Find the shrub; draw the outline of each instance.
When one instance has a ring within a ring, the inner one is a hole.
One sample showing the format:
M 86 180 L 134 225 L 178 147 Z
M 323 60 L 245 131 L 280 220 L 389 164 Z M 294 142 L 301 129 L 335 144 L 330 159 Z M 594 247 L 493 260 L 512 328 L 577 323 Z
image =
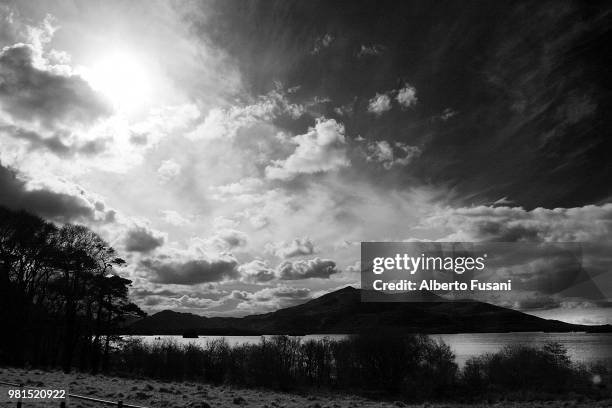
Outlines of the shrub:
M 507 346 L 498 352 L 472 358 L 467 361 L 461 373 L 461 381 L 465 391 L 480 394 L 487 392 L 504 393 L 518 391 L 535 391 L 543 393 L 562 393 L 572 390 L 583 390 L 589 388 L 588 372 L 579 366 L 573 365 L 567 354 L 567 350 L 560 343 L 549 343 L 540 348 L 523 345 L 515 345 Z

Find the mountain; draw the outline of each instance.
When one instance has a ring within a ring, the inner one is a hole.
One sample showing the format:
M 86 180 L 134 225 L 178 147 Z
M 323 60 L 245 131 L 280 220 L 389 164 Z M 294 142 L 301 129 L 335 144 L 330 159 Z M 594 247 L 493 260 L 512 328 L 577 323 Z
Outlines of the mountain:
M 379 295 L 395 298 L 396 302 L 379 302 L 369 303 L 361 302 L 361 290 L 349 286 L 299 305 L 264 314 L 247 316 L 242 318 L 220 317 L 209 318 L 188 313 L 180 313 L 166 310 L 137 321 L 125 328 L 125 334 L 180 334 L 194 331 L 200 334 L 236 335 L 283 334 L 346 334 L 375 329 L 389 329 L 420 333 L 497 332 L 525 331 L 564 332 L 575 331 L 598 332 L 612 332 L 611 325 L 597 326 L 576 325 L 554 320 L 548 320 L 513 310 L 481 302 L 471 301 L 450 301 L 438 302 L 437 295 L 429 294 L 426 302 L 401 302 L 403 295 Z

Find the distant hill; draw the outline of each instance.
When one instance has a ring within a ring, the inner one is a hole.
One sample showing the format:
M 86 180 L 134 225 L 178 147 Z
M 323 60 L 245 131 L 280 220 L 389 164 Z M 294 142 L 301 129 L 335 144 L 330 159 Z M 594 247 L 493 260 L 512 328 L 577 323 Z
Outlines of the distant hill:
M 548 320 L 513 310 L 481 302 L 471 301 L 436 302 L 437 296 L 429 293 L 429 302 L 391 302 L 361 303 L 361 290 L 349 286 L 299 305 L 264 314 L 247 316 L 240 318 L 218 317 L 209 318 L 188 313 L 180 313 L 166 310 L 134 322 L 125 328 L 125 334 L 180 334 L 194 331 L 201 335 L 294 334 L 349 334 L 371 329 L 390 329 L 416 333 L 502 332 L 523 331 L 566 332 L 575 331 L 598 332 L 612 332 L 612 325 L 594 326 L 576 325 L 554 320 Z M 402 296 L 381 294 L 381 296 Z

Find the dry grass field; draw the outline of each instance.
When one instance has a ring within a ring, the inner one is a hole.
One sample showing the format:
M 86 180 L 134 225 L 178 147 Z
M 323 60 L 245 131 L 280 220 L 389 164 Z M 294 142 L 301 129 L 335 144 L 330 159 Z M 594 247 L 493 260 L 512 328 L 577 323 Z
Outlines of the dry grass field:
M 65 374 L 60 371 L 49 371 L 2 368 L 0 372 L 0 381 L 21 383 L 33 387 L 56 388 L 69 387 L 69 393 L 114 401 L 121 400 L 128 403 L 149 407 L 188 407 L 195 408 L 220 407 L 295 408 L 389 408 L 406 407 L 451 408 L 470 407 L 475 408 L 491 406 L 501 408 L 535 408 L 554 407 L 577 408 L 612 408 L 612 400 L 597 401 L 581 400 L 482 403 L 469 405 L 444 403 L 408 405 L 394 401 L 385 402 L 369 400 L 359 396 L 338 394 L 317 394 L 303 395 L 263 390 L 246 389 L 224 386 L 217 386 L 187 382 L 183 383 L 121 378 L 99 375 L 92 375 L 79 373 Z M 83 402 L 76 399 L 70 399 L 68 407 L 102 407 L 105 405 Z M 35 407 L 59 407 L 59 403 L 41 403 L 25 402 L 22 408 Z M 1 389 L 6 393 L 6 386 Z

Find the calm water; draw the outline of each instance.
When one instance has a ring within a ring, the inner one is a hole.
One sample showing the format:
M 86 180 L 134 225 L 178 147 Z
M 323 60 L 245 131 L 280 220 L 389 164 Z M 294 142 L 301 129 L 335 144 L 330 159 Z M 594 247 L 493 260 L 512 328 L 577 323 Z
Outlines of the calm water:
M 523 332 L 521 333 L 475 333 L 436 335 L 432 336 L 441 339 L 452 347 L 456 355 L 456 361 L 461 366 L 471 357 L 490 352 L 496 352 L 506 345 L 523 344 L 539 347 L 550 341 L 558 342 L 565 346 L 573 362 L 587 362 L 612 359 L 612 333 L 597 334 L 593 333 L 559 333 Z
M 540 346 L 550 341 L 557 341 L 566 347 L 572 360 L 578 362 L 588 362 L 600 360 L 612 360 L 612 333 L 595 334 L 587 333 L 554 333 L 528 332 L 526 333 L 478 333 L 433 335 L 430 337 L 442 339 L 445 343 L 449 344 L 455 353 L 457 362 L 461 367 L 468 358 L 490 352 L 496 352 L 506 345 L 517 344 L 523 344 L 535 346 Z M 257 343 L 261 340 L 261 336 L 202 336 L 197 339 L 185 339 L 180 336 L 132 336 L 141 338 L 146 342 L 152 343 L 171 339 L 182 344 L 194 343 L 204 345 L 209 340 L 225 338 L 230 345 Z M 346 335 L 312 335 L 302 336 L 303 340 L 328 338 L 332 340 L 338 340 L 346 337 Z

